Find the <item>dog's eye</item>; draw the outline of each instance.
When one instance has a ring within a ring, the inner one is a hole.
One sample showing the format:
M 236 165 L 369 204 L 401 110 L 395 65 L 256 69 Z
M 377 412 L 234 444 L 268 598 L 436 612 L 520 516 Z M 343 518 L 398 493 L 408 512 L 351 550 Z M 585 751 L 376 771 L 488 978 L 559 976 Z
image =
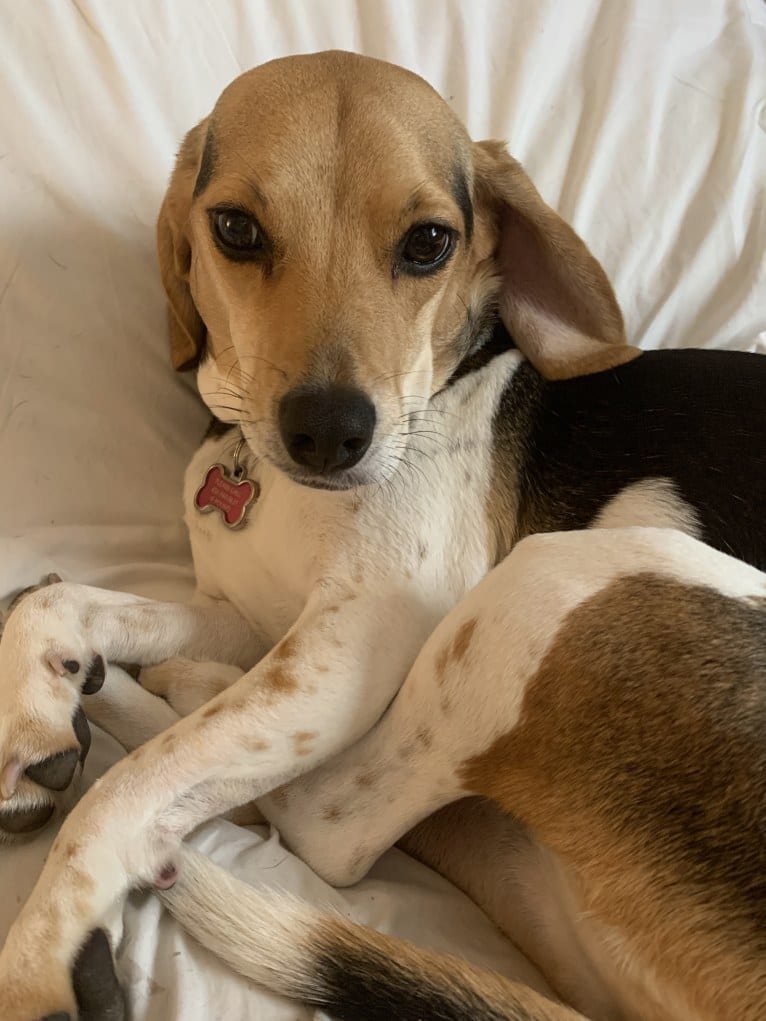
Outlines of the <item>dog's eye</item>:
M 213 230 L 217 239 L 223 247 L 230 249 L 237 253 L 245 253 L 257 251 L 263 247 L 262 232 L 256 220 L 248 214 L 242 211 L 234 209 L 215 210 L 212 215 Z
M 454 235 L 449 229 L 438 224 L 429 223 L 416 226 L 407 234 L 400 250 L 400 258 L 403 269 L 418 272 L 426 272 L 441 264 L 452 250 Z

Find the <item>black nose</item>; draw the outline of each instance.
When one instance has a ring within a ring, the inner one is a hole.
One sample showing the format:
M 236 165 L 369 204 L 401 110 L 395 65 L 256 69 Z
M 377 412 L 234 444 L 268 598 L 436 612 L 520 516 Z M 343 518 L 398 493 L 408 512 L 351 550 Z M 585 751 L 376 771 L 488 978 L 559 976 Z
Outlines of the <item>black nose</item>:
M 376 418 L 374 405 L 363 392 L 350 388 L 335 386 L 320 390 L 296 389 L 282 397 L 279 408 L 279 426 L 283 442 L 293 461 L 316 472 L 326 473 L 353 466 L 361 460 L 369 447 L 374 431 Z

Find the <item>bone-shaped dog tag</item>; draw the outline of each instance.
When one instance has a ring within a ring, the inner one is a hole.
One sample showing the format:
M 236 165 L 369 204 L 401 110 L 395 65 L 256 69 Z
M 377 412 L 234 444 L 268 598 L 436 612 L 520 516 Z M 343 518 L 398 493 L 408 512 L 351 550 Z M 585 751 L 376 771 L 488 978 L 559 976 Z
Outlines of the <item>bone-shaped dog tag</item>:
M 228 473 L 223 465 L 216 463 L 209 468 L 202 484 L 197 491 L 194 498 L 194 504 L 200 512 L 205 513 L 215 510 L 219 511 L 227 527 L 235 529 L 243 525 L 250 507 L 260 494 L 260 488 L 257 482 L 247 478 L 240 479 Z

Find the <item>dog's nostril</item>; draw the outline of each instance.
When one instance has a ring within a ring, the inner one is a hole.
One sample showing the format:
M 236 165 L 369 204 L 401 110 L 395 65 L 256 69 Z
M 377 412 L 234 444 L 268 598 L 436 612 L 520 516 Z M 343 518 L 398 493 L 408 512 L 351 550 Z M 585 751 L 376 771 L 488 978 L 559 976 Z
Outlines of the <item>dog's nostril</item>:
M 343 446 L 348 450 L 354 453 L 367 448 L 366 447 L 369 441 L 363 437 L 354 437 L 344 441 Z
M 307 454 L 314 454 L 316 446 L 314 440 L 309 436 L 305 434 L 297 434 L 290 440 L 290 452 L 300 455 Z

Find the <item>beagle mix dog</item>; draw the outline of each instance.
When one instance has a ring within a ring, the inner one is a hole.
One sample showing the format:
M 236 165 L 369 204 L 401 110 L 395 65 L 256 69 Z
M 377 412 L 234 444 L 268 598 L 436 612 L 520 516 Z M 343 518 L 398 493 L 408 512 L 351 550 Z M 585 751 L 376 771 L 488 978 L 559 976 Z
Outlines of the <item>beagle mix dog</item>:
M 184 498 L 200 592 L 189 605 L 165 604 L 58 581 L 25 596 L 10 614 L 0 648 L 0 831 L 15 840 L 69 810 L 40 877 L 0 953 L 0 1016 L 6 1021 L 120 1021 L 127 1008 L 111 960 L 122 896 L 133 885 L 151 883 L 190 931 L 247 976 L 348 1019 L 504 1019 L 508 1021 L 756 1021 L 766 1001 L 766 865 L 764 859 L 766 671 L 766 361 L 754 355 L 689 350 L 646 354 L 626 344 L 619 307 L 604 272 L 572 229 L 546 206 L 518 163 L 496 142 L 472 143 L 445 103 L 422 80 L 405 70 L 350 54 L 330 53 L 277 60 L 237 78 L 183 144 L 159 218 L 158 243 L 176 368 L 192 368 L 217 424 L 188 468 Z M 397 839 L 466 890 L 545 973 L 551 996 L 238 883 L 181 846 L 199 822 L 255 800 L 296 852 L 333 884 L 353 883 Z M 73 806 L 76 775 L 90 737 L 85 712 L 134 750 Z M 140 685 L 115 664 L 140 663 Z

